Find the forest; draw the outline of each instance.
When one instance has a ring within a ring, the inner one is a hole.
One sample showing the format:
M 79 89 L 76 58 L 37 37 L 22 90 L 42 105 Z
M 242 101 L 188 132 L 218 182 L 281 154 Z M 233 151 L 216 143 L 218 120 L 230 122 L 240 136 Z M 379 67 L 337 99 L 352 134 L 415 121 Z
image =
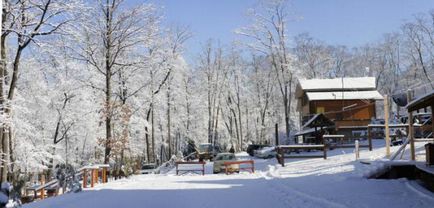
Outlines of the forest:
M 289 141 L 293 132 L 299 130 L 299 120 L 294 92 L 299 79 L 372 76 L 376 78 L 378 90 L 384 95 L 394 95 L 412 88 L 422 93 L 434 88 L 434 11 L 418 14 L 374 42 L 358 47 L 331 45 L 307 34 L 293 34 L 287 23 L 293 19 L 290 4 L 285 0 L 261 1 L 256 7 L 248 9 L 246 17 L 250 24 L 234 29 L 240 39 L 229 45 L 222 45 L 210 37 L 192 63 L 188 63 L 184 57 L 186 51 L 185 42 L 194 37 L 188 26 L 182 25 L 167 26 L 163 24 L 165 9 L 150 3 L 134 5 L 125 0 L 3 0 L 0 63 L 0 109 L 1 181 L 28 181 L 32 175 L 52 169 L 56 164 L 68 164 L 78 167 L 91 163 L 126 164 L 136 161 L 163 163 L 174 155 L 182 155 L 189 142 L 217 144 L 226 150 L 233 146 L 239 152 L 249 143 L 270 143 L 275 139 L 274 126 L 278 123 L 282 139 Z

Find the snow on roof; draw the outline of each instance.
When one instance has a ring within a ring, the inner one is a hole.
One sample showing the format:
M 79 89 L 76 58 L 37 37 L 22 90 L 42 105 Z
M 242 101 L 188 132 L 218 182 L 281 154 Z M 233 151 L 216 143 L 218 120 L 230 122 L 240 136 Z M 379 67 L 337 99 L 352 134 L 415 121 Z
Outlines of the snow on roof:
M 303 95 L 303 91 L 308 92 L 317 91 L 315 92 L 322 91 L 328 91 L 335 90 L 333 91 L 344 90 L 375 90 L 376 86 L 375 77 L 347 77 L 345 78 L 323 79 L 319 79 L 299 80 L 299 83 L 297 87 L 297 96 L 299 97 Z
M 349 77 L 345 78 L 325 79 L 318 79 L 300 80 L 300 85 L 303 90 L 329 89 L 374 89 L 376 88 L 375 77 L 358 77 L 354 78 Z
M 327 92 L 307 92 L 306 94 L 308 98 L 310 101 L 319 100 L 356 100 L 360 99 L 375 100 L 381 100 L 384 98 L 383 97 L 378 91 L 374 90 L 372 91 L 355 91 L 341 92 L 337 91 Z

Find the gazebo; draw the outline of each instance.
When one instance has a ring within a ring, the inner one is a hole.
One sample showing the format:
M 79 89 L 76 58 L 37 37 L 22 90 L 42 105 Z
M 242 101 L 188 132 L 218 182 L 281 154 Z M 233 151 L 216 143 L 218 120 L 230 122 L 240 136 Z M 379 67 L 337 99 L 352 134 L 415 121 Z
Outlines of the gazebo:
M 315 115 L 305 123 L 302 127 L 303 130 L 296 134 L 296 136 L 301 135 L 303 136 L 303 141 L 305 136 L 305 135 L 314 133 L 312 134 L 316 135 L 316 140 L 320 140 L 323 138 L 319 138 L 317 137 L 319 134 L 318 130 L 322 130 L 321 131 L 325 128 L 333 128 L 335 127 L 335 123 L 325 116 L 325 115 L 321 113 Z M 319 142 L 321 141 L 317 141 L 315 142 Z
M 410 143 L 411 160 L 415 161 L 415 147 L 414 143 L 415 143 L 414 133 L 414 129 L 413 112 L 421 109 L 425 109 L 429 107 L 431 108 L 431 119 L 434 119 L 434 90 L 429 93 L 428 93 L 421 97 L 407 104 L 406 109 L 407 107 L 409 122 L 408 120 L 409 126 L 409 132 L 408 132 Z M 432 131 L 434 135 L 434 122 L 432 122 Z

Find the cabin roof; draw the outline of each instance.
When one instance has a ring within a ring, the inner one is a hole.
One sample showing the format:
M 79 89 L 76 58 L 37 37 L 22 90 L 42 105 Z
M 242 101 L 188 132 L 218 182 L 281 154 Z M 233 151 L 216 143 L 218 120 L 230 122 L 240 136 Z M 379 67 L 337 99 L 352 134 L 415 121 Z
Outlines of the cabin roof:
M 356 91 L 376 90 L 376 84 L 375 77 L 344 77 L 346 78 L 322 79 L 310 79 L 300 80 L 297 86 L 296 93 L 297 97 L 303 96 L 303 92 L 316 92 L 339 91 L 353 91 L 358 90 Z
M 308 98 L 310 101 L 325 100 L 357 100 L 361 99 L 364 100 L 382 100 L 383 96 L 377 91 L 375 90 L 371 90 L 373 91 L 343 91 L 345 92 L 340 91 L 318 92 L 307 92 L 306 94 Z
M 415 111 L 422 108 L 428 107 L 433 105 L 434 101 L 434 90 L 430 92 L 413 101 L 408 104 L 407 105 L 406 107 L 410 113 L 410 111 Z
M 328 127 L 333 126 L 336 124 L 328 118 L 323 114 L 316 114 L 308 121 L 302 126 L 302 129 L 308 128 L 323 127 Z

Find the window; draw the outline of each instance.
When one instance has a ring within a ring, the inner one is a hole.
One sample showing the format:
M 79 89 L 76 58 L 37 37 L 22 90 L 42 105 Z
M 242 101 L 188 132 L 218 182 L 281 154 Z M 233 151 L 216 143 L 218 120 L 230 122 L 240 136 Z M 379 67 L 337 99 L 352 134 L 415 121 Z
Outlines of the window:
M 324 113 L 325 112 L 325 108 L 323 107 L 317 107 L 316 109 L 316 113 L 319 114 L 320 113 Z

